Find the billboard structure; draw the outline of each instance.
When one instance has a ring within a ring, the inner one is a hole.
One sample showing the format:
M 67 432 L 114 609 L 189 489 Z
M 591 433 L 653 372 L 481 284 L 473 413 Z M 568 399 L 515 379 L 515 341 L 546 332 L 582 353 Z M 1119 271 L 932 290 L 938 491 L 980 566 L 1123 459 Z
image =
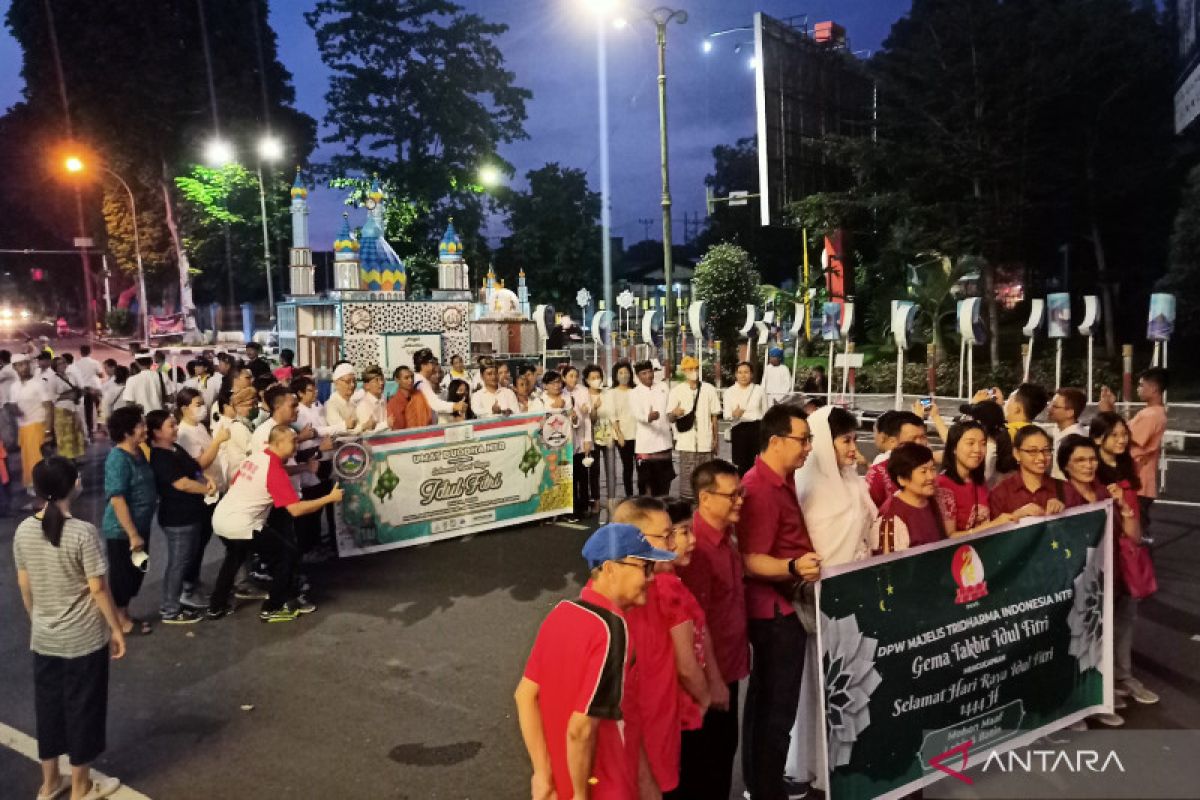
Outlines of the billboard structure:
M 843 28 L 831 22 L 817 23 L 810 34 L 807 26 L 796 27 L 758 12 L 754 16 L 757 131 L 761 225 L 777 224 L 786 205 L 813 193 L 846 189 L 851 185 L 851 174 L 826 153 L 822 140 L 832 136 L 869 136 L 873 132 L 875 89 L 861 62 L 850 53 Z
M 1181 67 L 1177 83 L 1174 101 L 1175 113 L 1175 133 L 1183 133 L 1200 115 L 1200 0 L 1166 0 L 1177 4 L 1179 62 Z

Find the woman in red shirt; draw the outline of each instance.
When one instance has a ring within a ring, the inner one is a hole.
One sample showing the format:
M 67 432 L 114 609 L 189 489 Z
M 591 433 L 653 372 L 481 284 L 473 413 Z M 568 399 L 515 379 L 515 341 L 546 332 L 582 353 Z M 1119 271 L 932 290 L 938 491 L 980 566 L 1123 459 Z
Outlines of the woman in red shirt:
M 1035 425 L 1027 425 L 1017 432 L 1014 443 L 1014 450 L 1019 467 L 1018 471 L 1004 478 L 990 491 L 989 506 L 993 518 L 1008 513 L 1024 512 L 1039 516 L 1057 514 L 1065 508 L 1060 496 L 1062 491 L 1058 481 L 1047 474 L 1053 451 L 1052 440 L 1043 429 Z
M 1090 422 L 1089 435 L 1098 447 L 1100 459 L 1097 472 L 1099 479 L 1106 484 L 1114 484 L 1120 487 L 1125 506 L 1133 512 L 1132 521 L 1138 524 L 1128 526 L 1125 531 L 1126 540 L 1118 543 L 1117 557 L 1139 558 L 1148 561 L 1138 549 L 1149 544 L 1142 537 L 1143 526 L 1137 496 L 1141 483 L 1135 463 L 1130 452 L 1131 435 L 1127 422 L 1115 412 L 1100 412 Z M 1134 586 L 1142 597 L 1134 597 L 1124 580 L 1118 580 L 1114 604 L 1114 676 L 1116 683 L 1115 692 L 1120 698 L 1132 696 L 1135 701 L 1144 704 L 1158 703 L 1159 697 L 1131 675 L 1131 653 L 1138 612 L 1138 605 L 1151 588 L 1147 586 Z M 1124 569 L 1115 571 L 1119 579 L 1124 575 Z M 1153 575 L 1152 565 L 1149 574 Z
M 992 517 L 989 508 L 989 491 L 986 484 L 984 464 L 987 450 L 987 434 L 983 425 L 968 417 L 954 424 L 948 432 L 941 474 L 938 478 L 937 502 L 945 522 L 947 535 L 952 537 L 967 535 L 1012 522 L 1031 513 L 1028 508 Z
M 901 489 L 885 500 L 871 529 L 870 540 L 872 555 L 880 555 L 942 540 L 946 537 L 946 527 L 934 498 L 938 492 L 937 469 L 933 452 L 926 446 L 915 443 L 904 443 L 892 450 L 887 463 L 888 476 Z

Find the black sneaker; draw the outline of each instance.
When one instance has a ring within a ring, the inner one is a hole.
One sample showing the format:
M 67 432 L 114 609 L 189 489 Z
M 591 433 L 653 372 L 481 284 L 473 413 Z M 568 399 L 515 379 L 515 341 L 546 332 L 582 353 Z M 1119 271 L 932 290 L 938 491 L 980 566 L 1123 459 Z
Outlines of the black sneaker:
M 214 621 L 233 614 L 235 609 L 229 605 L 221 608 L 209 608 L 205 613 L 206 619 Z
M 285 606 L 291 608 L 300 614 L 309 614 L 317 611 L 317 606 L 308 600 L 305 595 L 299 594 Z
M 270 594 L 265 590 L 250 585 L 244 585 L 234 590 L 234 597 L 239 600 L 266 600 Z
M 161 618 L 161 623 L 166 624 L 180 625 L 187 624 L 194 624 L 200 622 L 201 618 L 200 614 L 193 610 L 185 608 L 175 614 L 169 616 L 164 614 Z
M 300 613 L 286 603 L 278 609 L 272 611 L 262 610 L 259 615 L 260 621 L 268 623 L 293 621 L 298 618 Z
M 784 781 L 784 787 L 789 800 L 798 800 L 807 796 L 810 790 L 810 785 L 806 782 L 799 781 L 785 776 Z

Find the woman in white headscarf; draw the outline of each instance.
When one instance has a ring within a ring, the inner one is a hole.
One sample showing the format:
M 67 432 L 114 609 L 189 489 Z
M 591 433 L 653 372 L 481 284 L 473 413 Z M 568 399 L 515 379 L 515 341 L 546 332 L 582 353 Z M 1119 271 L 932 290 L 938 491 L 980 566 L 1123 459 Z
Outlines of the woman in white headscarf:
M 797 492 L 807 530 L 816 552 L 821 556 L 823 567 L 831 567 L 862 559 L 869 555 L 869 534 L 876 512 L 864 479 L 857 474 L 857 419 L 845 409 L 825 405 L 807 418 L 812 438 L 812 451 L 805 464 L 796 474 Z M 825 770 L 822 748 L 823 734 L 820 713 L 817 641 L 814 632 L 809 630 L 800 700 L 788 760 L 788 774 L 823 789 Z M 800 618 L 809 626 L 803 611 Z M 810 611 L 807 620 L 814 619 Z

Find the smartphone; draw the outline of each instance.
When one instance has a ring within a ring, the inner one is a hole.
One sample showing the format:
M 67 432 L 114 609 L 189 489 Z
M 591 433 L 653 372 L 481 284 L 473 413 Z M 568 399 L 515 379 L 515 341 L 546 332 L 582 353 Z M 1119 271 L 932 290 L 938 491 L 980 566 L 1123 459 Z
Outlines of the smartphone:
M 919 401 L 924 408 L 929 408 L 932 404 L 932 397 L 922 397 Z

